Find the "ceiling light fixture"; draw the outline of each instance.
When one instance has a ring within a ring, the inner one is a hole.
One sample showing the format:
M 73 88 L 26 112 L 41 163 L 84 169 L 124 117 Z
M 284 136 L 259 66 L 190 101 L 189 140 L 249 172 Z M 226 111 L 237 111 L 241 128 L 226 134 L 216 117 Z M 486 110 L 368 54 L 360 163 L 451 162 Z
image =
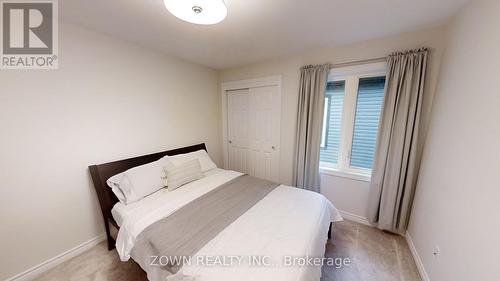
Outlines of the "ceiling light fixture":
M 225 0 L 164 0 L 164 3 L 168 11 L 178 18 L 185 21 L 196 24 L 207 25 L 219 23 L 225 19 L 227 15 L 227 6 Z

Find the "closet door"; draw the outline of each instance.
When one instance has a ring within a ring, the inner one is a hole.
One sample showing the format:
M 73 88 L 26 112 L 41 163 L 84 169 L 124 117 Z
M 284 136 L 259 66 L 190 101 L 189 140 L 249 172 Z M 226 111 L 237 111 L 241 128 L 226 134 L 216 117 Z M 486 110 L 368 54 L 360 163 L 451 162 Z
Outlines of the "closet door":
M 227 92 L 228 108 L 228 168 L 246 173 L 256 177 L 262 178 L 274 181 L 279 181 L 279 153 L 280 123 L 280 98 L 277 85 L 267 87 L 258 87 L 247 89 Z
M 237 90 L 227 91 L 228 113 L 228 137 L 229 141 L 228 148 L 228 169 L 239 171 L 244 173 L 248 173 L 248 162 L 249 140 L 249 130 L 250 110 L 249 89 Z

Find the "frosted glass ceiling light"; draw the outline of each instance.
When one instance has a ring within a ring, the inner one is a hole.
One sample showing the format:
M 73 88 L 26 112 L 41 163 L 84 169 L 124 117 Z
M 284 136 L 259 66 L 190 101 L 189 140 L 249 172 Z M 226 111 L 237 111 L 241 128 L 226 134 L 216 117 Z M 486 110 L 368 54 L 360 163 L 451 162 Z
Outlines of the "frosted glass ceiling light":
M 168 11 L 178 18 L 185 21 L 196 24 L 209 25 L 218 23 L 225 19 L 227 12 L 227 8 L 226 4 L 224 0 L 164 0 L 164 3 Z

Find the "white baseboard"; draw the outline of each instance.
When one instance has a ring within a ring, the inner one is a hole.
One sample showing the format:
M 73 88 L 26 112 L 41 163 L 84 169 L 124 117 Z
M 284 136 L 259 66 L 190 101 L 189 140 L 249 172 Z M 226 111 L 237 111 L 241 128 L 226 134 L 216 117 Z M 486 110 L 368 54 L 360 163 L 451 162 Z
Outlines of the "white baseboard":
M 340 210 L 339 211 L 343 218 L 347 220 L 352 221 L 363 224 L 369 226 L 374 226 L 370 224 L 367 218 L 354 214 L 344 211 Z
M 27 281 L 32 280 L 36 277 L 44 272 L 49 270 L 62 263 L 82 253 L 95 246 L 106 239 L 105 233 L 100 235 L 75 247 L 56 256 L 29 269 L 10 278 L 4 281 Z
M 407 231 L 405 236 L 411 252 L 415 262 L 418 270 L 421 277 L 422 281 L 430 281 L 430 279 L 426 271 L 422 261 L 415 246 L 412 238 L 409 232 L 408 233 Z
M 95 246 L 106 239 L 105 233 L 98 236 L 56 256 L 44 262 L 29 269 L 10 278 L 4 281 L 27 281 L 32 280 L 37 276 L 74 257 L 82 253 Z M 407 232 L 405 236 L 420 275 L 423 281 L 431 281 L 424 267 L 421 259 L 417 251 L 410 234 Z M 347 212 L 338 210 L 344 219 L 360 223 L 365 225 L 372 226 L 367 219 L 367 218 Z

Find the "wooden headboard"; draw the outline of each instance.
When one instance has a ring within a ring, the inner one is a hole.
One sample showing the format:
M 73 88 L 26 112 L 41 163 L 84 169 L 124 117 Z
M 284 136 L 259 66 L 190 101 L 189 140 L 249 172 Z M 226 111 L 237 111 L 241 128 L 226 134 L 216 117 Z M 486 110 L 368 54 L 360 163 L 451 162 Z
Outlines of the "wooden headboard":
M 160 152 L 151 154 L 112 162 L 96 165 L 89 166 L 89 168 L 94 186 L 96 190 L 104 220 L 106 232 L 108 240 L 108 249 L 111 250 L 115 247 L 115 240 L 111 237 L 109 225 L 110 223 L 118 229 L 119 228 L 112 216 L 111 211 L 114 205 L 118 202 L 118 198 L 114 194 L 106 182 L 110 177 L 134 167 L 156 161 L 167 155 L 171 156 L 174 155 L 192 152 L 200 150 L 207 150 L 205 144 L 201 143 L 196 145 Z

